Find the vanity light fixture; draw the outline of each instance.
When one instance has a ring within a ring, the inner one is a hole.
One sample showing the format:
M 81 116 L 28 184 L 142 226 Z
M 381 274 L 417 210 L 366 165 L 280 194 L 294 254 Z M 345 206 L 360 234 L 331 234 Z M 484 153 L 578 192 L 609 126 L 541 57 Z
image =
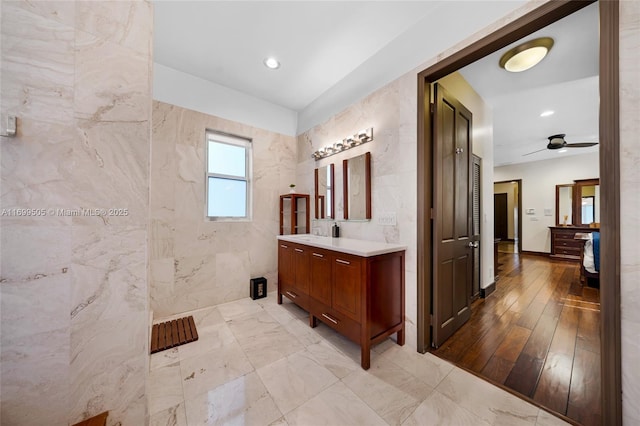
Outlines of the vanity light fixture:
M 540 117 L 548 117 L 554 114 L 556 112 L 552 110 L 545 110 L 547 111 L 543 111 L 540 115 Z
M 280 62 L 276 59 L 273 57 L 268 57 L 263 60 L 265 66 L 270 69 L 278 69 L 280 66 Z
M 538 64 L 547 54 L 551 49 L 554 43 L 553 39 L 549 37 L 543 37 L 528 41 L 512 48 L 502 55 L 499 61 L 500 67 L 510 72 L 521 72 L 529 69 Z
M 316 161 L 360 145 L 373 140 L 373 128 L 369 128 L 360 131 L 357 133 L 342 140 L 338 141 L 331 145 L 326 146 L 316 151 L 312 154 L 312 158 Z

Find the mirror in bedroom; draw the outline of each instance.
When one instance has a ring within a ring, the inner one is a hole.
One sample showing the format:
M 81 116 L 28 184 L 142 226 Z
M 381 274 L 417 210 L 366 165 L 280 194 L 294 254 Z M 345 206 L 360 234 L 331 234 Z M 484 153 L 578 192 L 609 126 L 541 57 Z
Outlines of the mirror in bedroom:
M 573 203 L 574 205 L 573 196 L 575 185 L 573 184 L 564 184 L 562 185 L 556 185 L 556 226 L 571 226 L 575 223 L 574 218 Z
M 332 162 L 331 164 L 315 169 L 314 179 L 315 195 L 315 219 L 335 219 L 335 196 L 334 165 Z
M 599 228 L 600 220 L 600 194 L 599 179 L 589 179 L 585 180 L 575 180 L 575 187 L 574 205 L 576 226 L 590 227 Z
M 371 219 L 371 154 L 368 152 L 359 156 L 343 161 L 343 175 L 344 219 L 353 220 L 367 220 Z

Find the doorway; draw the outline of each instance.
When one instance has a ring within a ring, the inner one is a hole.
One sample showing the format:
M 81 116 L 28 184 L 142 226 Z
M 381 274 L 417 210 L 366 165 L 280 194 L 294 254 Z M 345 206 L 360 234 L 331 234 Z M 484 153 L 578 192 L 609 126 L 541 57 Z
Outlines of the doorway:
M 500 201 L 507 204 L 502 213 L 503 217 L 498 219 L 498 211 L 494 202 L 494 230 L 495 238 L 500 238 L 501 240 L 498 244 L 498 251 L 510 253 L 523 253 L 522 242 L 523 220 L 522 195 L 522 179 L 516 179 L 508 181 L 502 181 L 494 182 L 494 194 L 502 194 L 506 195 L 506 200 Z M 500 221 L 502 228 L 500 234 L 504 236 L 499 236 L 498 227 Z
M 503 241 L 509 240 L 509 218 L 510 214 L 508 206 L 508 193 L 494 193 L 494 237 Z
M 600 148 L 600 162 L 602 195 L 601 228 L 601 280 L 608 282 L 602 289 L 601 296 L 602 303 L 601 332 L 602 374 L 601 399 L 603 423 L 617 425 L 622 423 L 621 394 L 620 326 L 620 279 L 618 274 L 620 261 L 619 194 L 620 183 L 618 174 L 605 172 L 619 170 L 619 111 L 618 104 L 619 92 L 618 69 L 618 1 L 600 2 L 600 140 L 607 140 L 607 149 Z M 432 263 L 432 225 L 426 214 L 433 207 L 432 180 L 431 124 L 430 117 L 431 84 L 439 79 L 568 15 L 590 4 L 590 2 L 548 2 L 420 73 L 418 77 L 418 116 L 422 117 L 418 123 L 418 349 L 422 352 L 429 350 L 432 337 L 428 319 L 431 311 L 432 277 L 434 273 Z

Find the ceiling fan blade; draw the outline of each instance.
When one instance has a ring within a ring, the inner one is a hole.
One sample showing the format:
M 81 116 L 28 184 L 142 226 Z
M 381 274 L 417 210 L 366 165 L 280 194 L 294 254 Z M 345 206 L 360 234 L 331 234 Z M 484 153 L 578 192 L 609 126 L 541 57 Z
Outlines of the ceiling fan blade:
M 564 146 L 566 147 L 571 148 L 581 148 L 594 146 L 598 144 L 597 142 L 584 142 L 582 143 L 568 143 Z
M 545 148 L 535 151 L 525 154 L 523 154 L 523 156 L 527 156 L 533 154 L 543 151 L 546 151 L 547 149 L 548 148 Z

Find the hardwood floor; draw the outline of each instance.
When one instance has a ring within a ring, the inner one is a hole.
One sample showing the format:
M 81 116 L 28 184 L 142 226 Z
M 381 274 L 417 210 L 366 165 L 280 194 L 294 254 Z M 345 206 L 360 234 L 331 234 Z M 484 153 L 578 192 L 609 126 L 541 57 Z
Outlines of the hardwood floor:
M 600 424 L 600 346 L 599 329 L 600 309 L 598 289 L 580 285 L 578 264 L 551 260 L 540 256 L 499 253 L 500 270 L 495 292 L 485 299 L 478 299 L 473 303 L 471 319 L 448 340 L 432 353 L 530 398 L 548 408 L 587 426 Z

